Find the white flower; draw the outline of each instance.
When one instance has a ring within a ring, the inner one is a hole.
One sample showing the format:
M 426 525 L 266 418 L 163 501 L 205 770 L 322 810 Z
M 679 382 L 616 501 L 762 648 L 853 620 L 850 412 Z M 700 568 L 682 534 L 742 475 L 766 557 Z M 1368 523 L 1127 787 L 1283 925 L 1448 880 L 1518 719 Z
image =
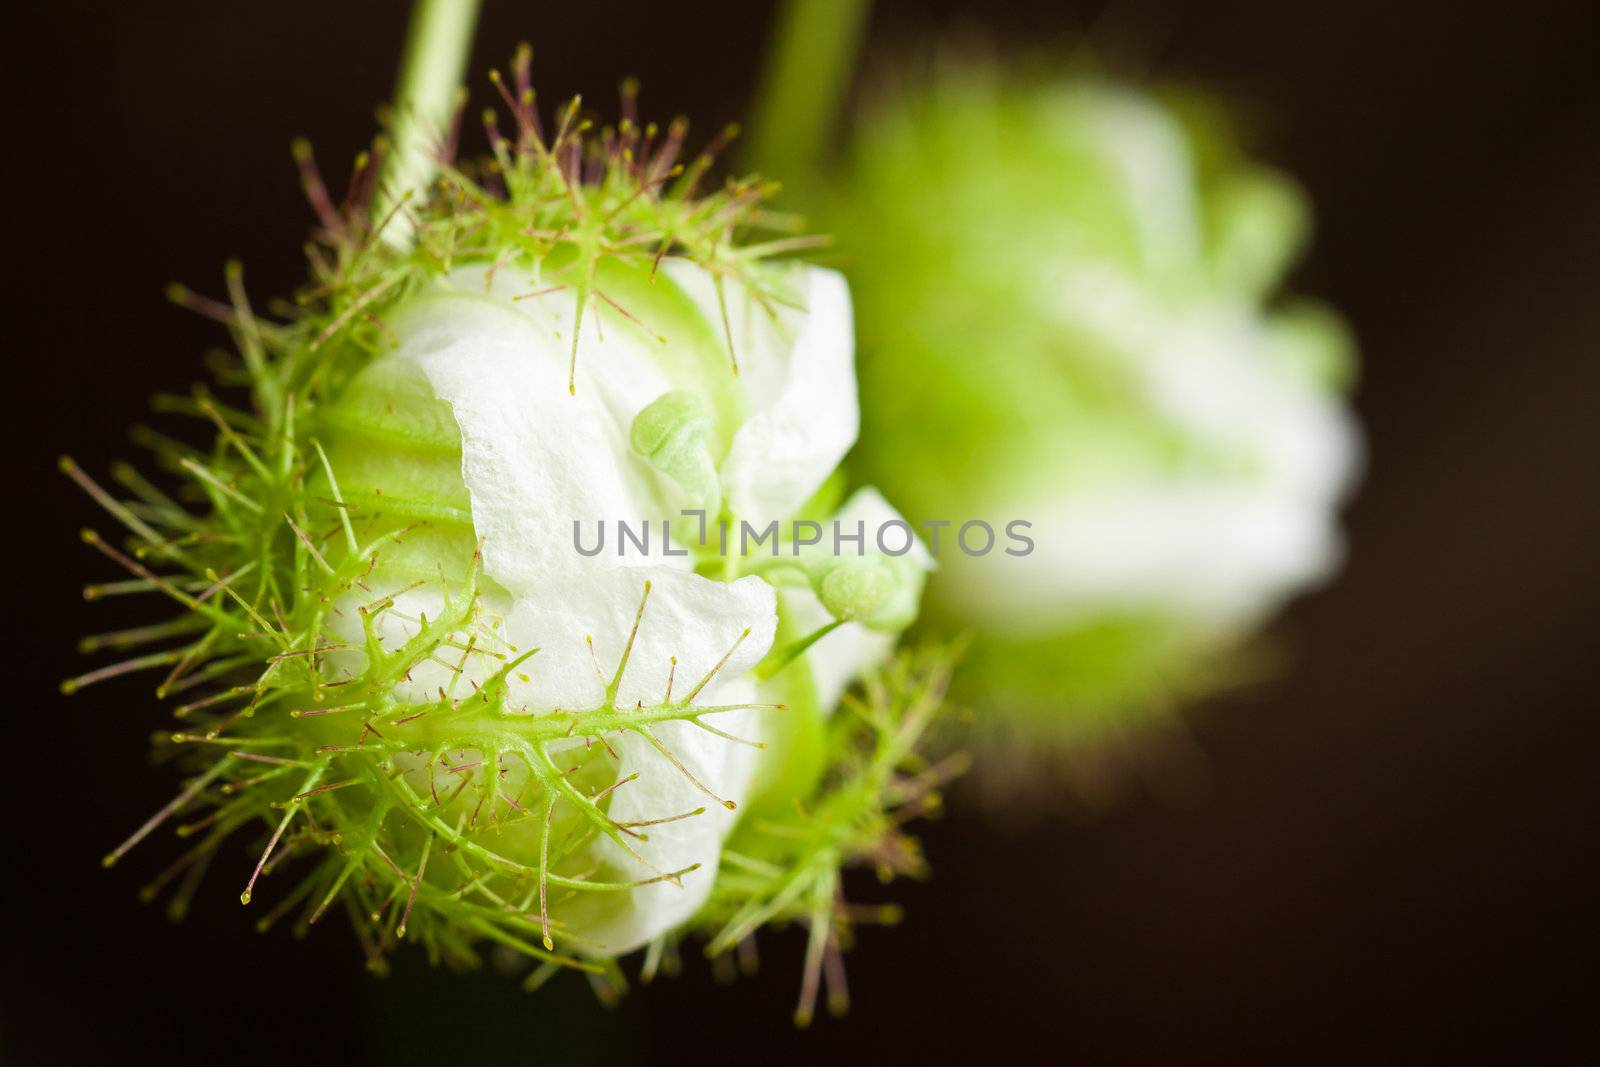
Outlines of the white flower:
M 1329 370 L 1352 362 L 1349 340 L 1331 313 L 1265 304 L 1310 228 L 1308 207 L 1291 182 L 1245 161 L 1219 130 L 1144 95 L 1088 81 L 1014 82 L 1002 70 L 953 68 L 865 124 L 840 201 L 848 213 L 838 225 L 858 267 L 871 436 L 859 457 L 865 469 L 895 482 L 919 520 L 1027 521 L 1034 548 L 1025 558 L 946 551 L 937 594 L 947 615 L 996 637 L 1033 641 L 1119 617 L 1167 618 L 1209 635 L 1236 635 L 1335 569 L 1342 551 L 1334 517 L 1360 466 L 1359 431 Z
M 1342 543 L 1332 516 L 1358 475 L 1362 450 L 1356 423 L 1343 402 L 1305 372 L 1316 357 L 1299 350 L 1321 339 L 1263 316 L 1247 305 L 1208 300 L 1174 307 L 1112 276 L 1084 270 L 1062 276 L 1052 313 L 1122 362 L 1150 411 L 1202 462 L 1130 469 L 1108 462 L 1107 473 L 1055 490 L 1037 478 L 1013 478 L 980 495 L 983 513 L 1027 519 L 1036 548 L 1024 562 L 998 558 L 959 561 L 947 590 L 974 619 L 1013 635 L 1044 632 L 1110 612 L 1158 609 L 1226 633 L 1255 625 L 1289 596 L 1328 577 L 1342 560 Z
M 582 322 L 571 391 L 568 386 L 576 296 L 533 270 L 478 264 L 459 268 L 402 306 L 390 319 L 398 344 L 364 373 L 398 380 L 420 376 L 460 429 L 460 469 L 488 583 L 476 632 L 520 652 L 539 649 L 510 680 L 509 706 L 530 713 L 603 707 L 610 675 L 627 655 L 616 705 L 653 704 L 712 676 L 694 702 L 705 706 L 753 703 L 758 690 L 747 672 L 773 648 L 779 608 L 772 584 L 752 574 L 727 583 L 694 571 L 697 524 L 679 509 L 726 504 L 733 517 L 761 524 L 787 518 L 815 494 L 855 440 L 858 423 L 849 294 L 839 275 L 812 267 L 788 271 L 780 301 L 764 300 L 730 278 L 722 287 L 701 267 L 671 261 L 653 278 L 631 268 L 599 273 Z M 563 931 L 587 952 L 612 956 L 637 947 L 688 919 L 706 898 L 736 814 L 707 797 L 742 803 L 749 794 L 758 759 L 755 751 L 680 720 L 651 728 L 670 757 L 632 733 L 610 741 L 619 763 L 607 815 L 621 825 L 705 810 L 699 815 L 652 827 L 645 841 L 597 837 L 589 853 L 608 881 L 643 880 L 699 864 L 678 882 L 657 881 L 617 893 L 582 893 L 562 911 Z M 887 652 L 888 640 L 853 623 L 828 635 L 808 653 L 829 706 L 863 666 Z M 406 572 L 373 593 L 404 590 L 378 623 L 386 646 L 412 636 L 424 615 L 437 618 L 449 592 L 444 581 L 417 582 Z M 597 555 L 577 551 L 575 523 L 589 540 L 600 523 L 615 536 L 618 522 L 651 529 L 648 551 L 620 554 L 614 536 Z M 754 741 L 767 734 L 763 711 L 743 709 L 712 717 L 715 728 Z M 436 661 L 419 666 L 401 688 L 421 697 L 451 683 L 457 671 Z M 806 629 L 816 625 L 817 599 L 803 589 L 787 597 Z M 499 663 L 488 659 L 462 668 L 468 683 L 481 682 Z M 666 396 L 653 429 L 634 432 L 642 412 Z M 342 637 L 358 640 L 357 612 L 346 610 Z M 672 552 L 660 536 L 663 521 L 672 524 Z M 647 582 L 649 598 L 628 650 Z M 734 351 L 728 352 L 722 321 L 724 306 Z

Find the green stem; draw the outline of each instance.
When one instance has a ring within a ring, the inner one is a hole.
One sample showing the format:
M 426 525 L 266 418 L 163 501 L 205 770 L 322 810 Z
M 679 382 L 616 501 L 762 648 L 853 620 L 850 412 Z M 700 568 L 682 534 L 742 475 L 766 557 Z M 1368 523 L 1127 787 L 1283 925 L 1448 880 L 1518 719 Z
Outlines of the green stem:
M 782 0 L 770 52 L 751 118 L 752 134 L 747 162 L 758 173 L 783 180 L 792 198 L 803 204 L 805 192 L 820 170 L 824 147 L 833 130 L 849 85 L 871 7 L 871 0 Z
M 374 220 L 382 220 L 405 194 L 419 192 L 433 178 L 436 148 L 448 131 L 453 115 L 456 93 L 461 86 L 479 7 L 479 0 L 416 0 L 410 20 L 394 96 L 393 145 L 384 167 L 372 214 Z M 406 212 L 401 211 L 386 225 L 384 236 L 391 244 L 402 245 L 411 239 L 411 222 Z

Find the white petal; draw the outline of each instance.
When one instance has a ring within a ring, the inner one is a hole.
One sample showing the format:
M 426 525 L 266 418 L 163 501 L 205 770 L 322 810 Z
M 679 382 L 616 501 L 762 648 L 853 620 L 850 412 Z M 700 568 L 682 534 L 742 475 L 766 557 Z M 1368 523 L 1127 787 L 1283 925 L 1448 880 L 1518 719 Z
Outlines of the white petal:
M 877 551 L 879 529 L 884 531 L 883 546 L 898 550 L 905 541 L 905 530 L 910 528 L 912 537 L 909 549 L 902 555 L 894 558 L 902 559 L 924 571 L 934 570 L 937 564 L 915 531 L 899 512 L 882 495 L 875 487 L 867 486 L 857 490 L 840 507 L 832 520 L 839 522 L 843 532 L 853 534 L 859 522 L 866 533 L 867 552 Z M 892 524 L 905 524 L 894 529 L 887 529 Z
M 688 693 L 730 649 L 737 648 L 716 676 L 719 681 L 732 680 L 756 664 L 771 646 L 776 623 L 774 593 L 766 581 L 750 575 L 729 585 L 685 571 L 657 567 L 609 569 L 570 579 L 551 580 L 515 602 L 506 625 L 507 637 L 520 646 L 541 649 L 526 665 L 531 681 L 513 692 L 536 709 L 594 707 L 603 697 L 602 673 L 608 681 L 619 665 L 648 580 L 651 590 L 618 693 L 619 704 L 658 703 L 665 697 L 669 673 L 673 674 L 673 692 L 678 698 Z M 586 637 L 594 639 L 592 655 Z
M 538 281 L 475 267 L 452 274 L 437 293 L 416 300 L 392 324 L 401 340 L 397 357 L 415 361 L 455 416 L 463 440 L 462 470 L 488 574 L 510 593 L 499 634 L 518 650 L 539 649 L 510 683 L 512 707 L 531 712 L 596 707 L 622 656 L 648 579 L 651 593 L 619 686 L 618 704 L 658 704 L 670 684 L 681 699 L 728 656 L 695 703 L 749 703 L 754 684 L 740 678 L 771 649 L 776 623 L 774 592 L 755 576 L 726 585 L 691 573 L 682 559 L 580 555 L 573 543 L 574 521 L 592 534 L 595 523 L 660 518 L 670 514 L 658 475 L 630 450 L 628 430 L 636 413 L 674 384 L 636 330 L 584 333 L 574 396 L 566 389 L 573 301 L 565 292 L 514 303 L 512 295 L 540 288 Z M 815 492 L 854 440 L 857 422 L 847 290 L 836 274 L 800 273 L 813 314 L 784 311 L 776 323 L 735 285 L 728 292 L 744 376 L 738 384 L 750 419 L 735 433 L 723 471 L 740 516 L 786 517 Z M 650 828 L 647 841 L 629 841 L 645 862 L 603 837 L 592 848 L 614 880 L 637 880 L 699 864 L 680 884 L 658 883 L 619 893 L 579 894 L 561 918 L 583 951 L 626 952 L 682 922 L 705 902 L 733 816 L 700 788 L 739 804 L 747 796 L 756 752 L 688 723 L 667 723 L 652 731 L 689 774 L 636 733 L 608 739 L 621 759 L 618 777 L 640 776 L 612 794 L 610 815 L 619 822 L 661 819 L 705 807 L 694 817 Z M 707 274 L 679 266 L 675 274 L 711 322 L 721 321 Z M 728 733 L 759 740 L 765 713 L 739 709 L 707 721 Z
M 517 645 L 541 649 L 527 664 L 528 683 L 514 683 L 514 698 L 538 708 L 596 706 L 620 661 L 648 578 L 651 588 L 618 691 L 618 705 L 657 704 L 666 696 L 670 675 L 674 699 L 684 698 L 728 655 L 694 703 L 705 706 L 753 702 L 754 685 L 740 678 L 770 650 L 776 625 L 775 596 L 766 581 L 750 576 L 727 585 L 687 572 L 661 568 L 614 569 L 546 587 L 517 601 L 505 628 Z M 607 838 L 597 842 L 594 853 L 624 880 L 639 880 L 701 864 L 677 884 L 662 882 L 617 893 L 592 894 L 564 920 L 578 940 L 603 945 L 606 955 L 628 952 L 685 920 L 705 902 L 715 877 L 722 843 L 732 828 L 736 814 L 719 805 L 643 736 L 629 733 L 607 737 L 620 759 L 619 780 L 637 772 L 640 777 L 616 790 L 608 812 L 613 820 L 624 823 L 665 818 L 704 808 L 699 816 L 649 828 L 646 841 L 629 840 L 646 864 Z M 655 736 L 699 783 L 719 797 L 741 805 L 747 797 L 757 751 L 684 721 L 650 727 Z M 706 717 L 709 724 L 736 736 L 760 741 L 767 713 L 744 709 Z M 594 638 L 593 656 L 585 636 Z
M 541 595 L 518 598 L 502 618 L 505 602 L 490 600 L 477 630 L 480 647 L 502 651 L 539 649 L 510 680 L 510 710 L 532 713 L 600 707 L 632 630 L 646 579 L 652 587 L 617 694 L 619 705 L 660 703 L 671 675 L 675 699 L 683 699 L 728 655 L 694 703 L 701 706 L 754 703 L 755 683 L 741 677 L 771 649 L 776 623 L 773 587 L 753 576 L 726 585 L 691 573 L 663 568 L 614 569 L 542 588 Z M 722 845 L 737 815 L 707 796 L 688 774 L 720 798 L 742 805 L 748 797 L 758 752 L 684 721 L 652 725 L 651 732 L 684 767 L 682 771 L 643 737 L 634 733 L 612 734 L 606 740 L 620 758 L 617 778 L 639 777 L 614 791 L 608 815 L 619 823 L 655 820 L 704 808 L 697 816 L 649 828 L 645 840 L 629 840 L 637 857 L 604 837 L 591 847 L 600 880 L 637 881 L 700 864 L 678 884 L 660 882 L 620 892 L 581 893 L 556 912 L 575 949 L 599 955 L 626 953 L 680 924 L 703 905 L 715 878 Z M 385 646 L 393 649 L 417 633 L 419 615 L 437 618 L 444 598 L 437 588 L 419 588 L 403 592 L 377 623 Z M 425 701 L 454 678 L 449 667 L 427 660 L 396 688 L 398 698 Z M 746 708 L 707 716 L 707 723 L 738 737 L 761 741 L 773 712 Z M 361 640 L 356 597 L 347 595 L 344 614 L 330 628 L 347 640 Z M 465 693 L 468 678 L 481 683 L 500 663 L 480 655 L 467 663 L 457 688 Z M 363 656 L 355 650 L 329 656 L 331 675 L 361 669 Z
M 574 544 L 574 523 L 581 524 L 591 545 L 598 522 L 636 521 L 662 513 L 653 473 L 629 450 L 627 431 L 634 414 L 667 387 L 643 342 L 625 331 L 607 331 L 604 341 L 586 333 L 579 361 L 576 396 L 567 390 L 573 298 L 562 292 L 514 303 L 509 292 L 537 284 L 504 269 L 494 277 L 494 291 L 484 296 L 484 268 L 476 267 L 451 274 L 438 292 L 413 301 L 392 323 L 401 343 L 397 355 L 420 365 L 436 394 L 450 405 L 462 436 L 462 469 L 488 573 L 514 593 L 531 588 L 544 578 L 587 569 Z M 648 561 L 636 555 L 620 561 L 642 565 Z
M 847 283 L 837 272 L 808 266 L 797 274 L 804 311 L 777 306 L 776 319 L 737 282 L 726 282 L 724 296 L 748 414 L 720 468 L 725 495 L 736 517 L 759 523 L 788 518 L 817 491 L 855 441 L 860 426 L 855 377 L 852 313 Z M 675 263 L 666 267 L 712 322 L 720 321 L 721 311 L 711 276 L 693 264 Z
M 491 654 L 512 656 L 538 649 L 509 680 L 509 710 L 534 714 L 556 709 L 581 710 L 601 706 L 606 685 L 617 672 L 648 582 L 651 589 L 617 693 L 618 705 L 661 703 L 671 674 L 674 698 L 683 698 L 729 654 L 695 703 L 708 705 L 719 689 L 752 668 L 771 649 L 776 625 L 775 593 L 764 580 L 750 575 L 728 584 L 667 567 L 615 568 L 578 578 L 549 580 L 534 596 L 481 596 L 477 621 L 456 635 L 458 645 L 476 635 L 475 647 L 485 652 L 462 660 L 459 683 L 453 666 L 429 658 L 415 665 L 394 689 L 398 700 L 431 702 L 441 686 L 481 684 L 505 662 Z M 373 591 L 345 594 L 326 625 L 331 635 L 350 646 L 324 658 L 331 678 L 351 676 L 364 665 L 361 607 L 393 593 L 394 605 L 375 620 L 381 645 L 392 651 L 419 634 L 421 618 L 439 619 L 446 605 L 443 589 L 436 582 L 414 588 L 402 579 L 383 579 L 381 571 L 367 580 Z
M 1173 314 L 1149 304 L 1138 328 L 1141 349 L 1128 354 L 1153 406 L 1198 446 L 1241 457 L 1239 471 L 1201 473 L 1160 471 L 1067 495 L 1008 498 L 998 485 L 982 509 L 1000 519 L 1029 519 L 1036 551 L 1026 557 L 1008 557 L 999 549 L 979 559 L 948 553 L 945 590 L 975 622 L 1014 633 L 1043 632 L 1109 610 L 1156 610 L 1180 613 L 1219 630 L 1249 625 L 1294 593 L 1331 574 L 1342 552 L 1334 513 L 1360 466 L 1360 436 L 1343 403 L 1273 352 L 1268 326 L 1240 309 L 1204 307 Z
M 621 954 L 637 948 L 686 921 L 705 903 L 716 878 L 722 845 L 739 815 L 709 798 L 641 736 L 626 733 L 609 741 L 621 758 L 619 778 L 638 772 L 640 777 L 616 790 L 608 814 L 621 823 L 645 821 L 705 809 L 692 817 L 648 828 L 648 841 L 631 840 L 629 845 L 659 871 L 676 871 L 696 862 L 701 867 L 680 877 L 681 884 L 659 882 L 627 890 L 623 907 L 612 908 L 575 934 L 603 946 L 606 954 Z M 692 775 L 722 798 L 743 805 L 748 795 L 759 751 L 716 736 L 686 721 L 655 726 L 654 735 Z M 762 716 L 775 713 L 755 709 L 722 713 L 708 720 L 721 731 L 754 740 L 762 737 Z M 633 879 L 651 877 L 655 873 L 608 838 L 598 844 L 596 854 Z M 748 703 L 755 700 L 754 684 L 746 680 L 721 687 L 714 699 L 719 702 Z

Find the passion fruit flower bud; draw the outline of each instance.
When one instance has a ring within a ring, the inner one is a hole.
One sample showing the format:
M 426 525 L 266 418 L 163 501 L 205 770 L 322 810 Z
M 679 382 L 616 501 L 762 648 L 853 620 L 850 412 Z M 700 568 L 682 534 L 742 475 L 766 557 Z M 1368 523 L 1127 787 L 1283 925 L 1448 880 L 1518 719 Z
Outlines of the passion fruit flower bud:
M 982 635 L 962 676 L 978 703 L 1006 714 L 978 719 L 1038 740 L 1097 740 L 1223 674 L 1221 650 L 1245 637 L 1288 597 L 1329 576 L 1341 555 L 1333 514 L 1356 473 L 1359 437 L 1344 401 L 1354 365 L 1350 338 L 1336 314 L 1308 302 L 1266 302 L 1307 238 L 1309 212 L 1303 194 L 1281 175 L 1243 160 L 1216 116 L 1191 99 L 1172 105 L 1100 82 L 1016 80 L 977 65 L 946 68 L 929 82 L 882 103 L 860 123 L 827 211 L 856 286 L 865 426 L 858 471 L 868 479 L 893 476 L 897 498 L 916 522 L 1021 521 L 1027 542 L 977 556 L 947 543 L 933 594 L 938 619 Z
M 300 863 L 305 875 L 262 922 L 297 908 L 307 925 L 342 901 L 374 963 L 401 937 L 420 939 L 438 960 L 468 962 L 486 941 L 539 959 L 535 982 L 560 964 L 615 976 L 614 957 L 688 929 L 711 897 L 726 840 L 748 808 L 782 813 L 752 834 L 826 812 L 829 873 L 901 833 L 888 813 L 928 791 L 896 780 L 927 715 L 929 683 L 877 689 L 868 723 L 899 724 L 871 780 L 860 782 L 860 729 L 823 726 L 845 688 L 888 657 L 896 634 L 914 619 L 926 556 L 875 564 L 869 578 L 819 580 L 813 555 L 748 552 L 726 529 L 831 517 L 839 462 L 858 436 L 850 300 L 839 274 L 772 258 L 786 243 L 742 244 L 764 188 L 747 181 L 696 197 L 707 160 L 676 166 L 684 129 L 641 128 L 630 118 L 592 140 L 569 107 L 550 143 L 541 135 L 522 53 L 508 100 L 518 133 L 508 141 L 489 117 L 492 162 L 443 166 L 438 185 L 394 209 L 408 213 L 416 246 L 387 242 L 364 210 L 370 167 L 359 163 L 350 203 L 333 208 L 304 150 L 298 154 L 321 225 L 300 313 L 282 325 L 255 318 L 232 269 L 230 307 L 176 294 L 226 322 L 236 338 L 254 410 L 235 410 L 201 392 L 192 404 L 220 433 L 209 453 L 160 441 L 161 457 L 191 477 L 197 512 L 128 474 L 136 502 L 118 502 L 69 462 L 66 469 L 132 531 L 134 555 L 87 536 L 145 587 L 180 602 L 184 616 L 121 641 L 180 636 L 184 644 L 69 683 L 140 667 L 171 666 L 162 693 L 215 686 L 177 711 L 190 725 L 167 740 L 190 751 L 198 772 L 182 795 L 107 858 L 109 863 L 179 810 L 210 809 L 181 831 L 206 834 L 180 866 L 199 871 L 232 831 L 260 827 L 263 847 L 242 899 L 279 867 Z M 862 492 L 840 513 L 899 518 L 876 493 Z M 849 922 L 829 893 L 823 935 Z M 760 900 L 759 887 L 732 886 L 718 900 Z M 815 877 L 819 853 L 801 849 L 791 863 Z

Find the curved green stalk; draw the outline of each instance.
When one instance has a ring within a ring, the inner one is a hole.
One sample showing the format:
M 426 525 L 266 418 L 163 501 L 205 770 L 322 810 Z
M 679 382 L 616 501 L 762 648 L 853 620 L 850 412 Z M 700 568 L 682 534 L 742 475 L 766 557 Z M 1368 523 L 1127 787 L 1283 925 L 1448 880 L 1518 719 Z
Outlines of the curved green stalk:
M 383 179 L 373 203 L 373 217 L 381 220 L 408 191 L 418 190 L 431 179 L 436 165 L 434 149 L 452 122 L 455 97 L 464 76 L 480 0 L 416 0 L 409 25 L 394 96 L 393 149 L 383 169 Z M 389 243 L 402 247 L 410 241 L 412 226 L 402 211 L 384 230 Z
M 798 192 L 812 179 L 846 93 L 871 9 L 870 0 L 785 0 L 780 6 L 768 60 L 752 113 L 752 136 L 746 164 L 761 174 L 782 179 L 791 191 Z

